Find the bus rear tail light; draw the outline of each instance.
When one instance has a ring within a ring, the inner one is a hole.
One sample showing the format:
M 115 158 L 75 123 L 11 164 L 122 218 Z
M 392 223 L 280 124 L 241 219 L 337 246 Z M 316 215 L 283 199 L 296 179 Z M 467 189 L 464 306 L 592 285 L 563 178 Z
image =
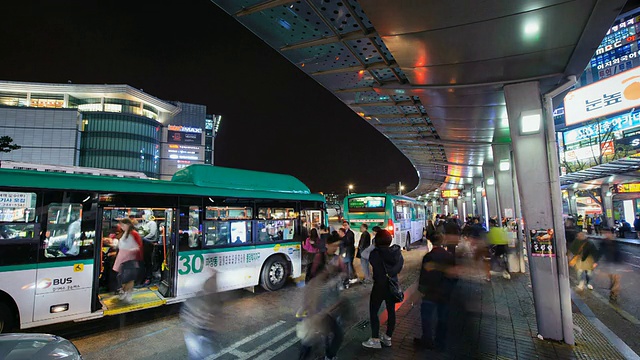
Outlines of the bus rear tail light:
M 388 223 L 387 229 L 393 236 L 394 230 L 394 225 L 392 220 L 390 219 L 389 218 Z

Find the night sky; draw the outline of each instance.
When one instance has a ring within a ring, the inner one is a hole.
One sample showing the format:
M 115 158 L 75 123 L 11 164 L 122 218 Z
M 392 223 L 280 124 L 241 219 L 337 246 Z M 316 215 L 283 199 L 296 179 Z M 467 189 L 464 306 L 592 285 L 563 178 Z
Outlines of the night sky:
M 3 42 L 0 58 L 0 79 L 33 82 L 128 84 L 159 98 L 207 105 L 208 113 L 221 114 L 223 118 L 215 147 L 216 165 L 291 174 L 305 182 L 313 191 L 346 192 L 346 184 L 353 183 L 357 192 L 376 191 L 393 182 L 403 181 L 410 190 L 417 184 L 417 176 L 409 161 L 381 134 L 325 89 L 208 0 L 186 0 L 171 2 L 145 1 L 21 1 L 4 4 L 0 32 Z

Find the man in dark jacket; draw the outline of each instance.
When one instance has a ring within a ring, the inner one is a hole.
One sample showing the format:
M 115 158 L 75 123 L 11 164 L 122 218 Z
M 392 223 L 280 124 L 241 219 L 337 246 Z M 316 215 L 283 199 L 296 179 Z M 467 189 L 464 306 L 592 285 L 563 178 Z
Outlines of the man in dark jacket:
M 446 339 L 448 316 L 449 309 L 448 305 L 455 281 L 451 276 L 451 271 L 454 264 L 454 256 L 442 247 L 442 243 L 443 239 L 441 235 L 436 235 L 433 241 L 433 249 L 423 257 L 418 289 L 423 296 L 421 308 L 422 337 L 413 339 L 417 346 L 429 348 L 436 348 L 440 350 L 444 350 L 446 343 Z M 432 333 L 432 320 L 434 311 L 436 311 L 437 317 L 435 337 L 435 342 Z
M 363 283 L 367 284 L 371 282 L 370 277 L 370 273 L 368 255 L 362 256 L 362 254 L 371 244 L 371 239 L 370 235 L 368 231 L 368 226 L 365 222 L 360 227 L 361 235 L 358 246 L 356 257 L 360 259 L 361 266 L 363 273 Z
M 353 237 L 349 237 L 345 228 L 341 228 L 337 231 L 342 242 L 340 250 L 340 253 L 347 268 L 348 277 L 345 281 L 345 287 L 348 288 L 350 284 L 357 282 L 357 275 L 353 266 L 353 262 L 355 255 L 355 242 Z

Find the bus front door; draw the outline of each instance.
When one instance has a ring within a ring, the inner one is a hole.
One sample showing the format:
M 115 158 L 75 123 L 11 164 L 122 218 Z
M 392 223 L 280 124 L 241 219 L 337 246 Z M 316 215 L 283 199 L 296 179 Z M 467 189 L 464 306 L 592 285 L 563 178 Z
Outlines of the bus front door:
M 177 239 L 178 237 L 175 232 L 175 209 L 166 209 L 164 226 L 161 230 L 160 235 L 161 236 L 160 243 L 162 250 L 161 278 L 161 282 L 159 285 L 159 292 L 166 297 L 172 297 L 176 295 L 177 266 L 178 262 Z

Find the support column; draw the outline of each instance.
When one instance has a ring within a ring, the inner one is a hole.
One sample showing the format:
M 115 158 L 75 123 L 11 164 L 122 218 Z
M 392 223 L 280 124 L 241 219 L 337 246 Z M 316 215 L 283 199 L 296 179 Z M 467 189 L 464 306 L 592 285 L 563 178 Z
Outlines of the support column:
M 453 214 L 454 212 L 454 202 L 452 198 L 450 198 L 446 200 L 448 205 L 446 211 L 444 211 L 445 215 Z
M 517 218 L 515 206 L 512 170 L 513 166 L 511 154 L 511 148 L 508 143 L 503 145 L 492 145 L 494 163 L 496 164 L 495 179 L 498 202 L 500 205 L 501 212 L 500 216 L 506 218 L 513 220 Z M 520 244 L 518 231 L 509 227 L 511 237 L 509 245 L 508 258 L 509 272 L 520 272 L 520 256 L 522 255 L 517 244 Z
M 525 229 L 538 331 L 545 338 L 564 341 L 569 344 L 574 344 L 567 257 L 562 220 L 562 202 L 559 182 L 557 150 L 555 146 L 555 133 L 551 105 L 547 102 L 544 110 L 541 101 L 541 96 L 538 82 L 530 82 L 504 86 L 515 167 L 517 172 L 517 182 L 522 203 L 522 209 L 525 220 Z M 540 251 L 541 246 L 531 248 L 531 231 L 553 229 L 554 235 L 552 242 L 552 251 Z M 528 124 L 540 122 L 539 130 L 521 135 L 521 119 L 524 115 L 528 117 Z M 560 221 L 556 221 L 559 215 Z
M 483 205 L 482 188 L 483 190 L 482 178 L 473 178 L 473 192 L 475 200 L 474 209 L 474 215 L 481 217 L 485 216 L 483 213 L 484 210 Z
M 484 187 L 486 195 L 487 205 L 489 214 L 488 214 L 487 218 L 497 217 L 499 222 L 501 218 L 500 214 L 500 210 L 495 183 L 494 164 L 484 164 L 483 167 Z
M 604 218 L 606 219 L 606 223 L 605 227 L 612 228 L 614 223 L 613 212 L 613 202 L 612 195 L 610 189 L 610 184 L 603 184 L 601 188 L 601 196 L 603 211 Z
M 528 253 L 529 251 L 526 247 L 526 236 L 523 236 L 524 223 L 523 219 L 521 202 L 521 198 L 518 185 L 517 178 L 517 170 L 514 162 L 513 161 L 513 153 L 512 155 L 512 181 L 514 193 L 515 209 L 517 218 L 518 234 L 519 242 L 517 246 L 520 253 L 520 272 L 525 273 L 526 268 L 524 258 Z
M 577 206 L 577 200 L 575 197 L 575 191 L 572 189 L 567 189 L 569 215 L 573 215 L 578 213 Z
M 469 188 L 468 188 L 464 190 L 464 196 L 466 207 L 466 215 L 467 217 L 472 216 L 474 215 L 473 198 L 473 190 Z M 466 221 L 466 217 L 464 220 Z

